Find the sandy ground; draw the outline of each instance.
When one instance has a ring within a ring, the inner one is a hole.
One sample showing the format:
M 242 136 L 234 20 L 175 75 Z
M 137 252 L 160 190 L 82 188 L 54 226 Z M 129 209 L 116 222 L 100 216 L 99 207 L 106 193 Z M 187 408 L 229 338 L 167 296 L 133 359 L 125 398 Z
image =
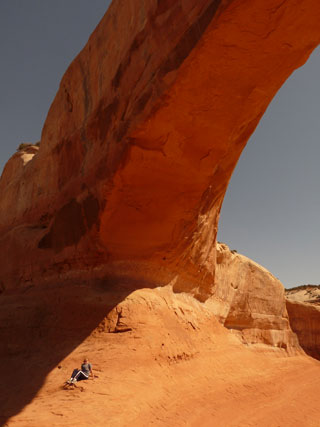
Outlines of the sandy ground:
M 303 355 L 288 357 L 284 350 L 260 344 L 248 346 L 241 343 L 236 332 L 225 329 L 214 319 L 203 305 L 184 294 L 175 295 L 167 289 L 139 290 L 131 294 L 120 304 L 122 324 L 132 330 L 120 333 L 109 333 L 117 305 L 93 328 L 87 324 L 87 336 L 81 338 L 81 342 L 73 341 L 73 348 L 63 345 L 63 352 L 52 337 L 59 333 L 59 320 L 49 337 L 42 336 L 37 351 L 31 353 L 19 352 L 6 361 L 9 369 L 4 378 L 1 393 L 3 398 L 2 413 L 3 426 L 192 426 L 243 427 L 253 426 L 284 427 L 320 427 L 320 362 Z M 80 365 L 84 355 L 90 358 L 96 378 L 78 383 L 77 387 L 66 390 L 61 387 L 74 368 Z M 70 336 L 81 330 L 81 325 L 76 308 L 69 320 Z M 90 299 L 103 302 L 103 292 L 110 303 L 110 295 L 97 289 Z M 42 374 L 35 388 L 32 372 Z M 19 365 L 24 365 L 29 375 L 18 369 Z M 61 341 L 66 339 L 66 332 L 60 331 Z M 89 315 L 82 306 L 83 317 Z M 25 396 L 29 388 L 34 392 Z M 95 315 L 99 312 L 96 306 Z

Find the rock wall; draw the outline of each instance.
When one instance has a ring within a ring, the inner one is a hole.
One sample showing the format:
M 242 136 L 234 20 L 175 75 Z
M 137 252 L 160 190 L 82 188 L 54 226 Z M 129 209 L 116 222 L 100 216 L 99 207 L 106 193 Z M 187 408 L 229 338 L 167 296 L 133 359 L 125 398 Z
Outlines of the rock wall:
M 320 286 L 307 285 L 294 288 L 286 291 L 286 302 L 291 328 L 297 335 L 301 346 L 307 354 L 319 360 L 320 360 L 320 304 L 319 300 L 320 292 Z
M 263 267 L 247 257 L 230 250 L 226 244 L 217 243 L 217 258 L 215 284 L 212 297 L 206 302 L 226 328 L 239 331 L 245 343 L 263 343 L 286 349 L 290 352 L 294 352 L 300 347 L 296 336 L 291 329 L 286 308 L 285 290 L 281 282 Z

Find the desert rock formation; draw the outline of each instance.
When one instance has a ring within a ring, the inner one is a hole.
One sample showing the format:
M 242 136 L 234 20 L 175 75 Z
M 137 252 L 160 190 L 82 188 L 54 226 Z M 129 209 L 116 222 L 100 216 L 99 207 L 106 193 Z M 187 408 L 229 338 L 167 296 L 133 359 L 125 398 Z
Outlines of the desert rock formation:
M 214 281 L 216 232 L 221 204 L 231 175 L 243 148 L 275 93 L 294 69 L 303 64 L 320 40 L 319 22 L 320 12 L 318 0 L 307 0 L 290 4 L 279 0 L 263 1 L 216 0 L 144 1 L 133 0 L 129 3 L 118 0 L 114 1 L 84 48 L 65 73 L 44 125 L 39 152 L 9 185 L 1 183 L 0 247 L 5 249 L 0 281 L 8 289 L 72 276 L 99 274 L 112 277 L 120 273 L 151 283 L 175 281 L 175 290 L 186 290 L 202 300 L 210 296 Z
M 10 195 L 10 187 L 15 188 L 18 183 L 22 180 L 25 173 L 25 168 L 28 162 L 31 161 L 35 154 L 37 154 L 39 147 L 35 145 L 31 144 L 23 144 L 26 146 L 22 149 L 17 151 L 10 159 L 6 164 L 2 173 L 0 183 L 0 192 L 6 192 Z M 10 200 L 6 202 L 11 205 L 14 203 Z M 27 183 L 24 183 L 20 186 L 27 185 Z M 2 205 L 3 209 L 6 207 Z M 14 191 L 11 192 L 14 193 Z
M 66 71 L 43 127 L 40 148 L 30 147 L 14 155 L 7 164 L 0 180 L 0 233 L 1 265 L 0 276 L 1 364 L 6 367 L 1 384 L 1 421 L 14 425 L 75 425 L 105 425 L 106 417 L 114 425 L 151 425 L 212 425 L 213 420 L 223 426 L 279 426 L 316 425 L 318 418 L 316 398 L 319 388 L 319 363 L 304 355 L 288 323 L 283 287 L 270 273 L 250 260 L 231 251 L 224 245 L 215 246 L 220 209 L 231 174 L 246 143 L 274 95 L 293 70 L 304 63 L 320 40 L 320 8 L 318 0 L 287 2 L 280 0 L 184 0 L 180 2 L 169 0 L 115 0 L 85 46 Z M 98 373 L 97 378 L 66 395 L 60 386 L 81 358 L 89 352 Z M 32 372 L 32 383 L 25 372 Z M 303 398 L 311 395 L 306 406 Z
M 320 286 L 309 285 L 306 285 L 286 290 L 287 308 L 290 320 L 290 324 L 293 331 L 297 334 L 300 344 L 307 354 L 319 360 L 320 360 Z
M 271 418 L 284 427 L 288 417 L 293 424 L 303 421 L 306 426 L 312 426 L 318 416 L 314 399 L 309 399 L 307 407 L 301 407 L 305 394 L 315 396 L 319 387 L 319 363 L 306 357 L 288 323 L 283 286 L 271 273 L 251 260 L 230 250 L 225 244 L 217 244 L 217 281 L 213 296 L 202 303 L 189 294 L 172 292 L 174 284 L 132 291 L 132 277 L 96 279 L 88 284 L 86 278 L 64 280 L 55 284 L 45 282 L 40 286 L 30 286 L 20 293 L 4 291 L 1 297 L 0 323 L 6 327 L 0 329 L 0 360 L 7 368 L 3 374 L 0 395 L 1 420 L 8 420 L 8 426 L 21 425 L 73 425 L 75 413 L 81 412 L 83 417 L 76 424 L 104 426 L 107 418 L 112 425 L 126 425 L 129 419 L 133 425 L 146 426 L 153 422 L 157 425 L 212 425 L 213 420 L 227 426 L 246 426 L 248 417 L 259 425 L 270 425 Z M 80 383 L 75 390 L 64 390 L 60 387 L 84 356 L 89 356 L 93 363 L 96 376 L 94 382 Z M 312 379 L 297 389 L 296 384 L 306 372 Z M 302 374 L 297 378 L 297 367 L 301 368 Z M 32 372 L 31 383 L 25 372 Z M 136 283 L 136 288 L 143 287 L 146 283 Z M 264 408 L 270 404 L 269 416 Z
M 106 282 L 96 282 L 93 287 L 73 282 L 55 285 L 30 288 L 17 299 L 15 295 L 2 295 L 0 321 L 8 327 L 1 329 L 1 361 L 7 368 L 2 376 L 0 399 L 1 421 L 8 419 L 7 426 L 86 426 L 125 425 L 142 426 L 208 426 L 245 427 L 249 425 L 263 427 L 316 426 L 318 421 L 318 398 L 320 386 L 319 362 L 298 353 L 289 357 L 286 349 L 270 345 L 244 343 L 237 331 L 224 328 L 212 313 L 210 304 L 200 302 L 186 293 L 174 293 L 171 286 L 137 290 L 126 295 L 126 281 L 122 280 L 112 292 Z M 89 356 L 96 375 L 95 379 L 80 383 L 74 389 L 64 390 L 61 386 L 75 367 L 79 366 L 84 356 Z M 14 329 L 15 339 L 9 336 Z M 32 372 L 32 382 L 27 374 Z
M 310 285 L 304 285 L 295 287 L 288 289 L 286 289 L 285 294 L 287 299 L 291 301 L 300 302 L 316 305 L 320 305 L 320 285 L 312 285 L 308 284 Z
M 217 249 L 216 274 L 216 285 L 213 292 L 213 296 L 208 300 L 208 304 L 212 304 L 213 310 L 215 314 L 227 328 L 240 331 L 244 342 L 254 343 L 261 342 L 291 350 L 299 347 L 296 337 L 292 332 L 289 323 L 285 300 L 285 292 L 282 283 L 263 267 L 252 260 L 234 251 L 230 251 L 227 245 L 218 242 Z

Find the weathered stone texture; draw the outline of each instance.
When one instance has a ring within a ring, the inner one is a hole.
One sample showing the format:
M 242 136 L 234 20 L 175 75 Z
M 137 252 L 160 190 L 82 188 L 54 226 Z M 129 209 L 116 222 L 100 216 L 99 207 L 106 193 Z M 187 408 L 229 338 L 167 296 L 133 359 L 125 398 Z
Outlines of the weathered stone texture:
M 284 348 L 293 353 L 300 347 L 296 336 L 290 328 L 286 305 L 284 288 L 280 281 L 263 267 L 250 259 L 229 249 L 227 245 L 218 243 L 217 248 L 217 259 L 215 285 L 212 296 L 207 302 L 225 327 L 240 332 L 244 343 L 264 343 L 274 346 Z
M 287 304 L 286 302 L 291 328 L 297 334 L 300 344 L 307 354 L 319 360 L 320 360 L 320 306 L 291 300 L 287 299 Z
M 1 183 L 0 246 L 6 248 L 0 278 L 8 289 L 29 282 L 30 270 L 34 283 L 60 275 L 61 264 L 76 272 L 82 264 L 84 275 L 98 266 L 105 268 L 105 274 L 117 274 L 119 268 L 127 274 L 151 282 L 174 282 L 176 290 L 187 290 L 203 301 L 210 295 L 214 280 L 215 241 L 220 207 L 231 175 L 243 148 L 275 93 L 294 69 L 304 63 L 320 39 L 319 20 L 320 10 L 318 0 L 305 0 L 301 2 L 218 0 L 151 1 L 117 1 L 113 3 L 84 48 L 66 71 L 44 125 L 39 153 L 9 182 L 3 178 Z M 86 199 L 94 200 L 94 218 L 89 219 L 83 204 Z M 69 228 L 69 216 L 74 215 L 75 223 Z

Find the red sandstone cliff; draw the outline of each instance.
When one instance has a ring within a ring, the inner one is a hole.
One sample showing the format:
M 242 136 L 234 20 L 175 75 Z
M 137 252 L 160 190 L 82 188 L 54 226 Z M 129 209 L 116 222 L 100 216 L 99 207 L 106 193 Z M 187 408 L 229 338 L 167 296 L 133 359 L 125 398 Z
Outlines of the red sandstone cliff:
M 296 336 L 292 333 L 289 323 L 285 299 L 285 291 L 282 283 L 263 267 L 248 258 L 229 249 L 227 245 L 219 243 L 217 247 L 216 282 L 212 297 L 208 301 L 212 306 L 214 313 L 228 329 L 239 331 L 245 343 L 263 343 L 282 348 L 295 351 L 299 346 Z
M 266 1 L 214 0 L 154 1 L 142 2 L 135 0 L 130 2 L 114 1 L 83 50 L 66 71 L 44 125 L 39 153 L 26 165 L 20 177 L 13 177 L 11 185 L 1 182 L 0 247 L 5 248 L 0 279 L 6 289 L 69 277 L 90 276 L 115 276 L 123 274 L 156 284 L 159 280 L 168 283 L 175 278 L 175 289 L 189 291 L 202 300 L 211 295 L 214 279 L 215 242 L 219 212 L 228 182 L 242 150 L 275 93 L 294 69 L 304 63 L 320 39 L 319 25 L 320 11 L 318 0 L 307 0 L 291 4 L 278 0 Z
M 293 330 L 298 336 L 299 342 L 307 354 L 320 360 L 320 286 L 306 285 L 286 290 L 286 303 L 290 321 L 290 324 Z

